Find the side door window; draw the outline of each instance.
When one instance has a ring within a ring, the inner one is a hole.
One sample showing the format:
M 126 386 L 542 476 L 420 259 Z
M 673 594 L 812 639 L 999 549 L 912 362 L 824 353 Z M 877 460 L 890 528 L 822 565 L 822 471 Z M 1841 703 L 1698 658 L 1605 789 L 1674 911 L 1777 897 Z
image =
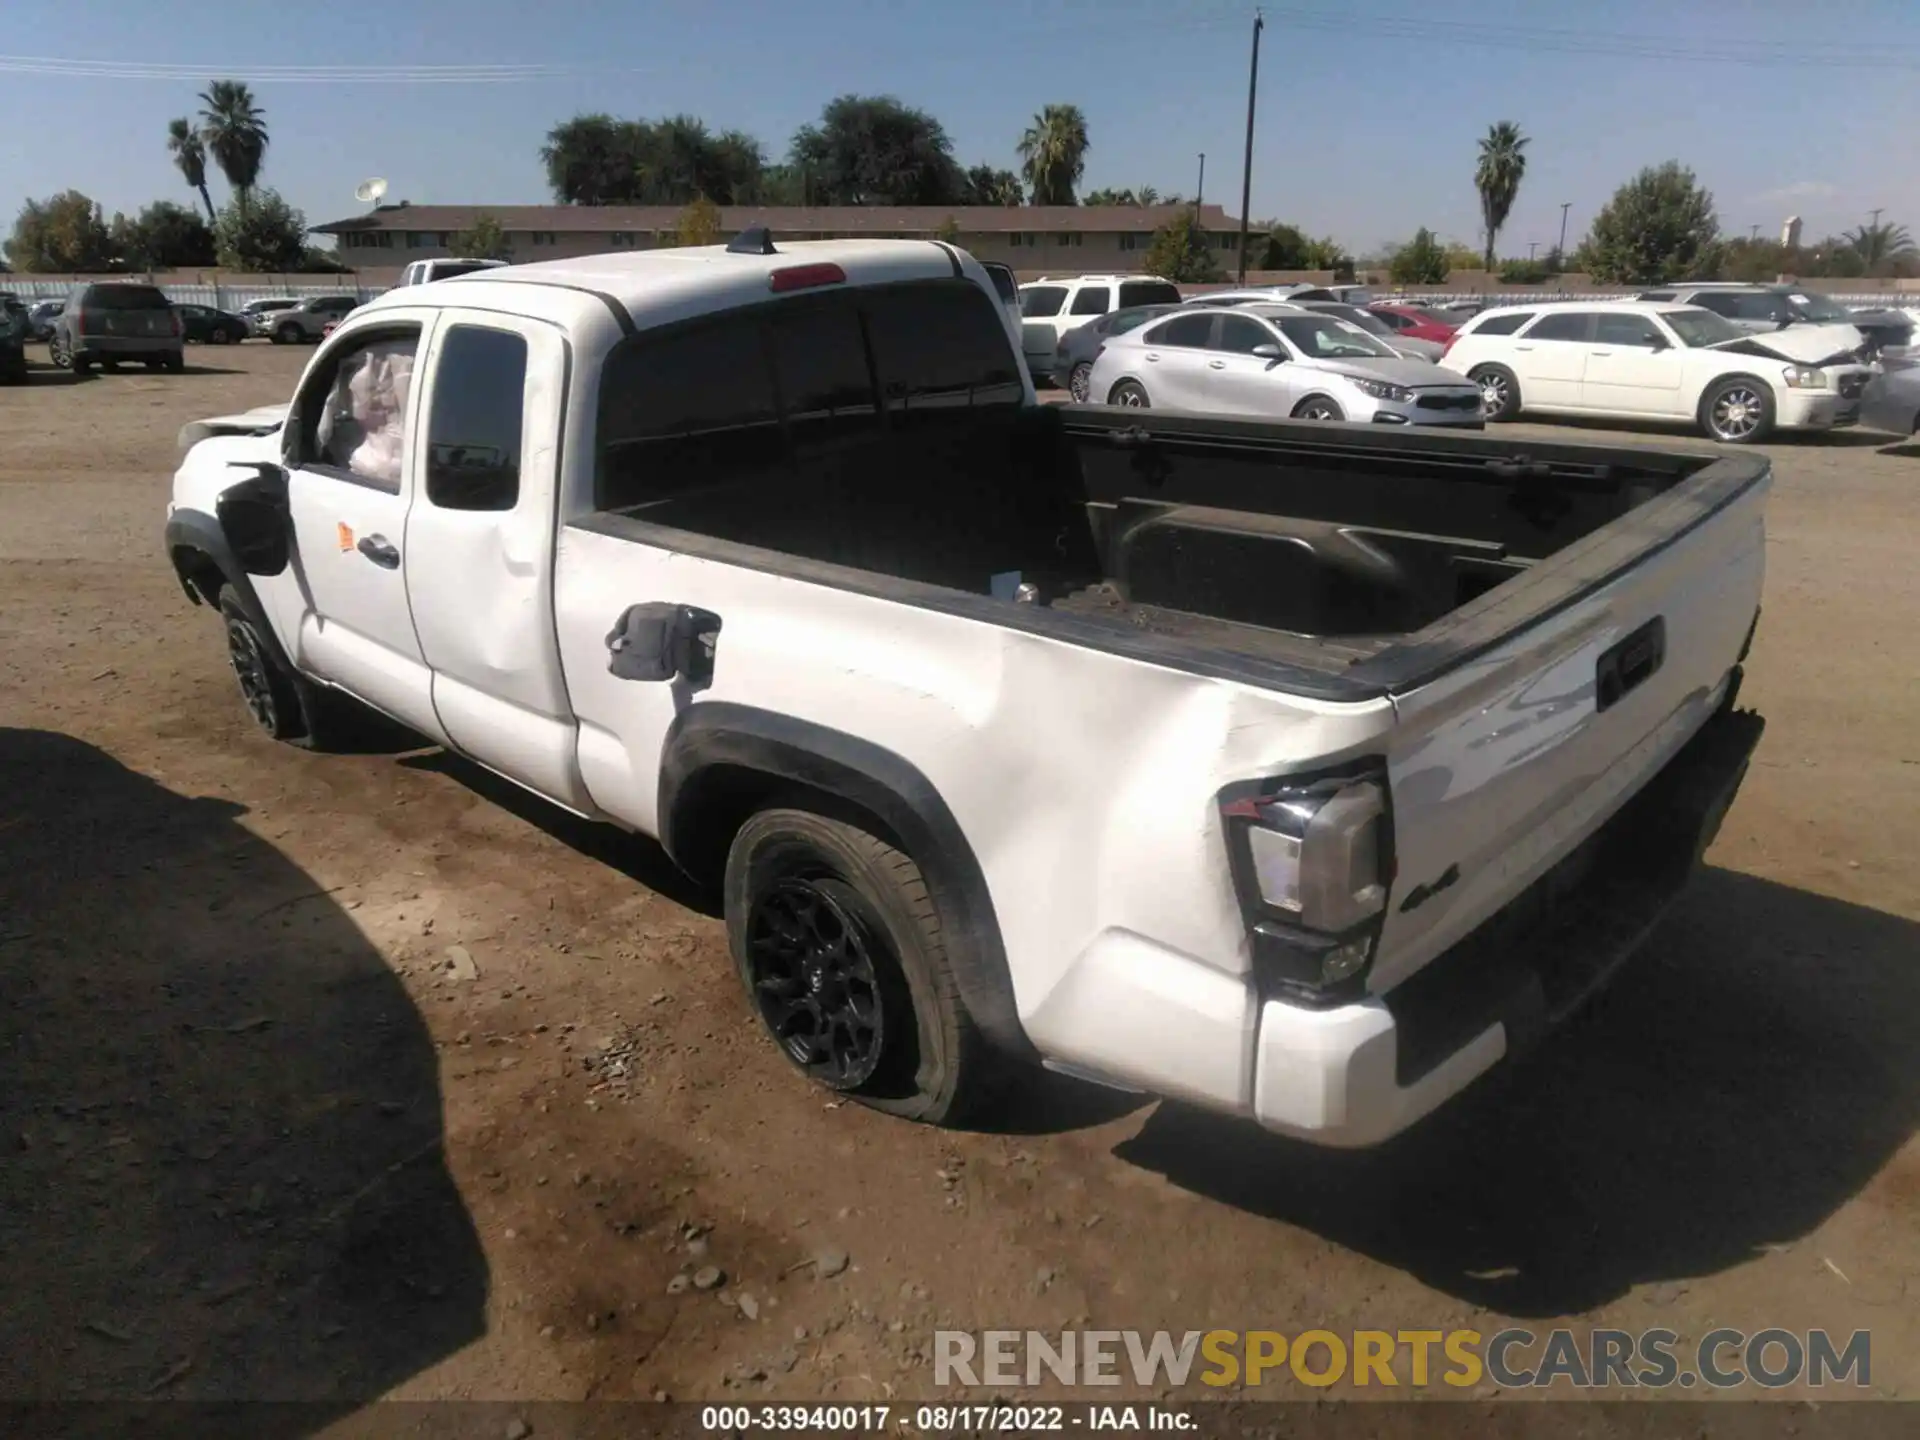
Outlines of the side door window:
M 470 324 L 454 324 L 441 337 L 428 418 L 425 491 L 428 504 L 444 510 L 510 511 L 519 500 L 525 390 L 528 367 L 528 341 L 518 333 Z
M 1068 290 L 1060 286 L 1032 286 L 1020 291 L 1021 312 L 1025 319 L 1042 319 L 1057 316 L 1066 302 Z
M 1211 311 L 1205 310 L 1198 313 L 1179 315 L 1146 332 L 1142 339 L 1150 345 L 1175 348 L 1204 348 L 1208 344 L 1215 316 Z
M 1599 317 L 1594 336 L 1596 345 L 1640 348 L 1650 350 L 1663 346 L 1665 341 L 1651 320 L 1641 315 L 1627 314 L 1606 314 Z
M 1587 342 L 1590 338 L 1596 316 L 1594 312 L 1555 311 L 1546 314 L 1525 332 L 1524 338 L 1531 341 Z
M 287 456 L 290 466 L 396 495 L 400 492 L 404 459 L 409 437 L 409 415 L 414 365 L 420 341 L 420 326 L 415 324 L 379 330 L 337 349 L 309 380 L 296 403 Z
M 1111 287 L 1104 285 L 1084 285 L 1075 292 L 1069 311 L 1071 316 L 1097 316 L 1107 314 L 1111 306 Z
M 430 679 L 410 610 L 405 559 L 408 513 L 413 495 L 420 407 L 414 363 L 423 346 L 423 322 L 384 318 L 381 324 L 323 352 L 296 400 L 285 441 L 301 610 L 295 649 L 296 662 L 439 742 L 448 740 L 432 705 Z
M 1279 344 L 1273 334 L 1263 325 L 1249 316 L 1226 314 L 1220 317 L 1219 329 L 1210 348 L 1233 354 L 1251 356 L 1258 346 Z

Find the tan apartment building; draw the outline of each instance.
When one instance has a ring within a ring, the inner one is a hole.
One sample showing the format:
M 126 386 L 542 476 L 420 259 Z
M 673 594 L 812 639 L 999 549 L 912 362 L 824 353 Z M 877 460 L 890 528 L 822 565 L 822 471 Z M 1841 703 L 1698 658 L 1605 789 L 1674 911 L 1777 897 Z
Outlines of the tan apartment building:
M 1127 273 L 1141 270 L 1154 233 L 1187 206 L 1123 207 L 721 207 L 719 232 L 723 241 L 756 224 L 768 227 L 777 239 L 802 240 L 849 238 L 949 238 L 982 260 L 997 260 L 1022 273 Z M 381 206 L 364 214 L 313 227 L 314 233 L 336 237 L 342 261 L 361 269 L 384 269 L 449 254 L 455 236 L 485 214 L 502 228 L 514 261 L 527 262 L 671 245 L 684 210 L 669 206 L 414 205 L 405 202 Z M 1237 253 L 1238 222 L 1217 205 L 1202 205 L 1200 221 L 1225 257 Z

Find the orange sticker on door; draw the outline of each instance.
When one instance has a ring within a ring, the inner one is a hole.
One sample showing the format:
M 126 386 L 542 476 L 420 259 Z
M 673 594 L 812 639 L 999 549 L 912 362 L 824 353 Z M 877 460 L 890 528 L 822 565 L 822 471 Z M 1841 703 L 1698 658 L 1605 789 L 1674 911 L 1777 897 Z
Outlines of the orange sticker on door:
M 355 542 L 354 532 L 346 523 L 337 523 L 337 533 L 338 545 L 341 552 L 349 552 L 354 548 Z

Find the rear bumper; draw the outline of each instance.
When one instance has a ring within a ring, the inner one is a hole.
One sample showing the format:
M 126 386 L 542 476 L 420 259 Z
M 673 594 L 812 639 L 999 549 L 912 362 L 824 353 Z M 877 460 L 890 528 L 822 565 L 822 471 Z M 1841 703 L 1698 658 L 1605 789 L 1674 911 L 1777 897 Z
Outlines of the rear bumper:
M 183 349 L 183 337 L 173 335 L 149 337 L 88 335 L 74 344 L 75 353 L 83 358 L 111 359 L 161 357 L 178 353 Z
M 1479 929 L 1386 995 L 1329 1010 L 1312 1010 L 1269 999 L 1261 1007 L 1254 1068 L 1253 1114 L 1265 1127 L 1325 1145 L 1355 1148 L 1379 1143 L 1430 1112 L 1506 1057 L 1521 1052 L 1589 999 L 1637 948 L 1684 886 L 1736 795 L 1765 722 L 1757 715 L 1731 709 L 1740 673 L 1735 671 L 1723 706 L 1603 827 Z

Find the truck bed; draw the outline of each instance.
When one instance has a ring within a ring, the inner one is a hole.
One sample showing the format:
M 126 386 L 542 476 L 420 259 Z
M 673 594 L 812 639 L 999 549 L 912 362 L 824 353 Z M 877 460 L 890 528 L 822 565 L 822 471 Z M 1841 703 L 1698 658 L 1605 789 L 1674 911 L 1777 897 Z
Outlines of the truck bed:
M 1764 460 L 1716 456 L 1282 421 L 1268 422 L 1077 406 L 1049 406 L 892 430 L 792 469 L 621 506 L 609 520 L 679 531 L 683 549 L 718 540 L 735 564 L 751 549 L 830 569 L 836 583 L 903 582 L 900 598 L 983 614 L 1022 628 L 1072 632 L 1090 644 L 1109 639 L 1152 658 L 1236 673 L 1236 662 L 1283 669 L 1282 683 L 1333 699 L 1393 692 L 1489 646 L 1605 581 L 1766 477 Z M 1015 583 L 1029 587 L 1023 600 L 1007 598 Z

